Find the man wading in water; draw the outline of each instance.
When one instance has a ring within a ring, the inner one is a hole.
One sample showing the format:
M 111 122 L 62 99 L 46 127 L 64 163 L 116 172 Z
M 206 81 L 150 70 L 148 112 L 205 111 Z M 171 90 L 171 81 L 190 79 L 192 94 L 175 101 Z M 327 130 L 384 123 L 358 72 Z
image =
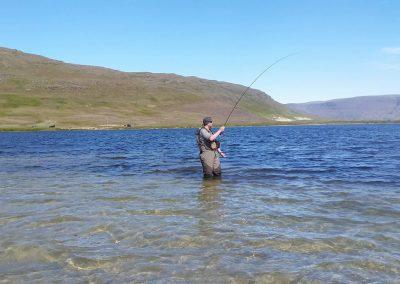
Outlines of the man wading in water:
M 217 140 L 216 139 L 224 130 L 226 126 L 221 126 L 218 131 L 214 133 L 211 131 L 213 123 L 211 117 L 205 117 L 203 120 L 203 126 L 196 131 L 196 138 L 197 142 L 200 152 L 200 159 L 202 164 L 204 177 L 207 178 L 221 175 L 221 167 L 219 157 L 219 155 L 225 158 L 225 154 L 217 146 L 216 148 L 213 142 Z

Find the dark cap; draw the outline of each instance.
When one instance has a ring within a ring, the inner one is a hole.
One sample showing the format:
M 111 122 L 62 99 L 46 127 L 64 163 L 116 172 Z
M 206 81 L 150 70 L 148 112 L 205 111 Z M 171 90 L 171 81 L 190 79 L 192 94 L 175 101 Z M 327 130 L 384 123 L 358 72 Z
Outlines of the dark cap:
M 212 122 L 212 118 L 210 117 L 205 117 L 203 120 L 203 125 L 207 125 L 208 123 Z

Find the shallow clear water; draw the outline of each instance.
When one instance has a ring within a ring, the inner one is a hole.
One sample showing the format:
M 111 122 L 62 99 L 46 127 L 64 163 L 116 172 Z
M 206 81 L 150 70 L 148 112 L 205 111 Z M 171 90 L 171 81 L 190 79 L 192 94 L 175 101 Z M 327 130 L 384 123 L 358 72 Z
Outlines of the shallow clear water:
M 85 281 L 100 282 L 157 281 L 180 282 L 358 282 L 400 282 L 400 125 L 341 125 L 336 126 L 246 127 L 228 128 L 221 144 L 229 158 L 222 159 L 223 179 L 203 181 L 192 129 L 112 131 L 85 131 L 0 133 L 0 281 L 25 282 L 70 282 Z

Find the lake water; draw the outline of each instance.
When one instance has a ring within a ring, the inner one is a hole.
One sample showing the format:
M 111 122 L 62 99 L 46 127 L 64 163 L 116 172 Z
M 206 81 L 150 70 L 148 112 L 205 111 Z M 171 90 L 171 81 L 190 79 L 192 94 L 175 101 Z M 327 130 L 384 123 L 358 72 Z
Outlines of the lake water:
M 255 282 L 314 282 L 318 283 L 369 282 L 400 283 L 400 125 L 338 125 L 333 126 L 259 127 L 240 127 L 228 128 L 222 140 L 222 148 L 229 157 L 222 159 L 223 176 L 221 180 L 203 180 L 193 129 L 105 131 L 71 131 L 0 133 L 0 282 L 99 282 L 229 282 L 242 283 Z

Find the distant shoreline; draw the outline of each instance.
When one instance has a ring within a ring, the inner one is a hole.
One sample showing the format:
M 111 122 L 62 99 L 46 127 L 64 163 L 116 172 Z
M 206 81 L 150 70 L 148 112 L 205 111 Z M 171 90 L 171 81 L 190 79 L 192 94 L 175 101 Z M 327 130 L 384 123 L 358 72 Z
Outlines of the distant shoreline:
M 53 128 L 17 127 L 9 128 L 0 126 L 0 132 L 41 132 L 64 131 L 105 131 L 128 130 L 145 130 L 168 129 L 185 129 L 196 128 L 200 126 L 172 126 L 136 127 L 79 127 L 59 128 L 55 127 Z M 256 127 L 269 126 L 273 127 L 280 126 L 309 126 L 332 125 L 363 125 L 372 124 L 376 125 L 383 124 L 400 124 L 400 121 L 359 121 L 355 122 L 339 121 L 335 121 L 331 122 L 302 123 L 281 124 L 279 123 L 271 124 L 242 124 L 244 125 L 237 124 L 231 125 L 227 127 Z

